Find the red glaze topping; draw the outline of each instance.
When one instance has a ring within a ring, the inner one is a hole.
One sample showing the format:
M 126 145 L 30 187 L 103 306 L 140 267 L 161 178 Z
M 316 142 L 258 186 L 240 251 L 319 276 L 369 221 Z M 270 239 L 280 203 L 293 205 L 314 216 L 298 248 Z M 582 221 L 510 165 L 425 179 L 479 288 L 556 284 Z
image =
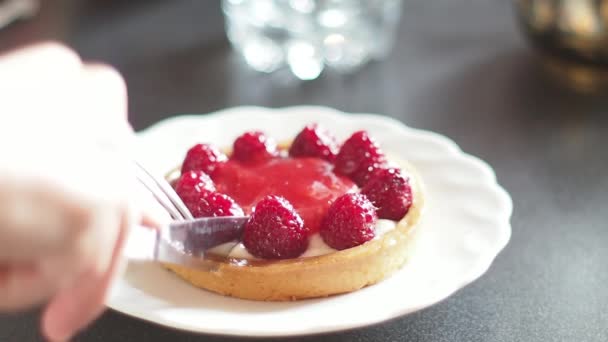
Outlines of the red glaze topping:
M 248 215 L 254 206 L 267 195 L 282 196 L 288 200 L 302 218 L 307 229 L 312 233 L 317 232 L 321 221 L 331 203 L 338 197 L 347 192 L 352 192 L 358 190 L 356 186 L 350 179 L 334 174 L 332 163 L 316 158 L 303 157 L 305 158 L 276 158 L 257 164 L 241 163 L 235 160 L 231 160 L 218 166 L 212 177 L 214 181 L 218 192 L 224 193 L 232 197 Z

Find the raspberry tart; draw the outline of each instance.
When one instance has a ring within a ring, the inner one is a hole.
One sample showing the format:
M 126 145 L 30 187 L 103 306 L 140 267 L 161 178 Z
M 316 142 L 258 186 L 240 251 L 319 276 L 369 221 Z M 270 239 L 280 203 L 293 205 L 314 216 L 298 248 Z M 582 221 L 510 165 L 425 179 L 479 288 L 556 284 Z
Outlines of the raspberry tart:
M 423 207 L 424 197 L 421 180 L 412 167 L 405 162 L 388 158 L 371 136 L 365 131 L 355 132 L 340 145 L 329 132 L 316 124 L 307 125 L 290 143 L 280 145 L 261 131 L 246 132 L 236 139 L 228 154 L 209 144 L 197 144 L 187 152 L 179 175 L 169 176 L 178 193 L 195 217 L 249 215 L 240 243 L 217 246 L 207 252 L 206 262 L 213 264 L 214 271 L 205 271 L 167 264 L 167 268 L 195 286 L 225 295 L 252 300 L 282 301 L 321 297 L 354 291 L 385 279 L 403 266 L 408 258 Z

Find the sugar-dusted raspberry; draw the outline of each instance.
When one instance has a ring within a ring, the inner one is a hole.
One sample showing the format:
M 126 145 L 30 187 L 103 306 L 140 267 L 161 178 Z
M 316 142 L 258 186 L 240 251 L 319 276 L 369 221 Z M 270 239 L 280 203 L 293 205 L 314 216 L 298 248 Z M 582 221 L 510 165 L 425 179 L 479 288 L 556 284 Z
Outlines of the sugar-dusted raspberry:
M 412 204 L 413 198 L 409 178 L 402 173 L 400 169 L 394 168 L 377 170 L 370 178 L 368 182 L 363 188 L 361 192 L 367 196 L 377 209 L 377 213 L 380 218 L 394 220 L 401 220 L 407 213 Z
M 181 170 L 182 174 L 192 170 L 201 170 L 211 176 L 216 167 L 221 163 L 225 162 L 227 159 L 226 155 L 213 146 L 208 144 L 197 144 L 189 149 L 183 162 Z
M 375 234 L 375 225 L 377 221 L 377 216 L 374 207 L 365 195 L 357 193 L 347 193 L 336 199 L 329 208 L 321 224 L 320 230 L 320 234 L 324 241 L 331 247 L 338 250 L 342 250 L 360 245 L 374 238 Z
M 305 127 L 296 137 L 290 146 L 289 153 L 291 157 L 316 157 L 327 160 L 331 162 L 335 159 L 337 151 L 337 146 L 335 138 L 326 130 L 317 124 L 312 124 Z
M 251 216 L 244 229 L 243 242 L 248 251 L 255 256 L 268 259 L 282 259 L 295 258 L 299 256 L 307 249 L 308 243 L 308 231 L 301 218 L 288 201 L 282 197 L 278 196 L 269 195 L 257 203 Z
M 212 191 L 204 191 L 199 192 L 197 197 L 193 197 L 185 203 L 195 218 L 204 217 L 235 216 L 243 216 L 244 214 L 240 206 L 230 197 L 228 195 Z
M 384 154 L 372 138 L 364 131 L 359 131 L 354 133 L 351 137 L 344 142 L 335 160 L 335 171 L 340 174 L 351 178 L 359 187 L 364 186 L 371 175 L 375 170 L 386 167 L 386 159 Z
M 234 142 L 232 158 L 241 162 L 250 163 L 256 163 L 265 161 L 278 155 L 276 142 L 271 138 L 266 136 L 263 132 L 257 131 L 253 131 L 251 132 L 247 132 L 238 137 Z
M 176 192 L 184 202 L 188 202 L 192 198 L 198 198 L 200 192 L 205 191 L 216 191 L 215 186 L 213 182 L 209 176 L 202 171 L 198 170 L 199 171 L 189 171 L 181 175 L 179 179 L 176 182 L 174 187 Z

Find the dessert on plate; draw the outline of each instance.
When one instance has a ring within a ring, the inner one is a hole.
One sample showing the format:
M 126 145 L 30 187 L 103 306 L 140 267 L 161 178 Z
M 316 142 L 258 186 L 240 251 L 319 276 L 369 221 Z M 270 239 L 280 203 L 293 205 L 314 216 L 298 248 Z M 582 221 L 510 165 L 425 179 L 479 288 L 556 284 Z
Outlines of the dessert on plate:
M 187 151 L 179 173 L 172 181 L 178 194 L 195 217 L 232 216 L 249 215 L 240 243 L 221 245 L 207 251 L 204 259 L 215 266 L 209 271 L 168 264 L 164 266 L 195 286 L 225 295 L 246 299 L 276 301 L 321 297 L 354 291 L 385 279 L 403 266 L 408 258 L 423 208 L 424 196 L 421 180 L 412 166 L 401 160 L 388 158 L 371 136 L 365 131 L 355 132 L 340 145 L 328 131 L 314 123 L 303 128 L 291 142 L 280 145 L 261 131 L 245 132 L 235 140 L 229 152 L 209 144 L 196 144 Z

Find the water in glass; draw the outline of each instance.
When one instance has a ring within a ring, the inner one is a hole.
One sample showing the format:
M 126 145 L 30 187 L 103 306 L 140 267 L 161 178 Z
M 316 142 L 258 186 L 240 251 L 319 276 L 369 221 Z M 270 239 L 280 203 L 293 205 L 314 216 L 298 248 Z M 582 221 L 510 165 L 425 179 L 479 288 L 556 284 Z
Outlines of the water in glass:
M 222 4 L 226 19 L 226 27 L 228 38 L 236 50 L 240 52 L 249 66 L 256 70 L 264 72 L 272 72 L 280 68 L 287 66 L 296 77 L 305 80 L 316 79 L 326 66 L 344 73 L 351 72 L 372 59 L 381 59 L 389 53 L 400 16 L 401 0 L 223 0 Z

